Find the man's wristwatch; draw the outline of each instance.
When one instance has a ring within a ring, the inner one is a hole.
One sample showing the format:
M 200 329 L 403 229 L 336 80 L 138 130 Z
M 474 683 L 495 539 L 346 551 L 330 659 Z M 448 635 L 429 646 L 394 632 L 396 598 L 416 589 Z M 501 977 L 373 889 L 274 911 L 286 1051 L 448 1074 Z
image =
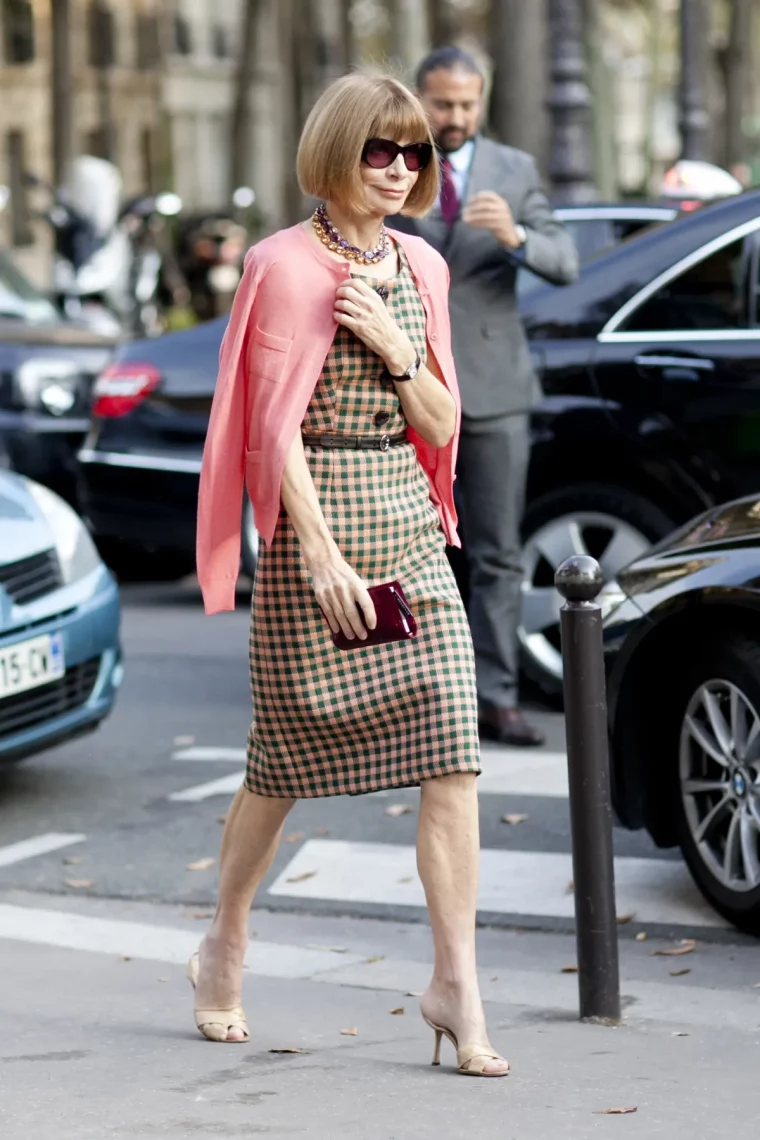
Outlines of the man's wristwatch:
M 525 228 L 522 224 L 518 223 L 513 226 L 518 237 L 520 242 L 520 246 L 526 245 L 527 237 L 527 233 Z
M 421 357 L 418 353 L 414 362 L 400 375 L 393 375 L 386 366 L 384 371 L 385 377 L 397 383 L 410 381 L 416 377 L 422 365 Z

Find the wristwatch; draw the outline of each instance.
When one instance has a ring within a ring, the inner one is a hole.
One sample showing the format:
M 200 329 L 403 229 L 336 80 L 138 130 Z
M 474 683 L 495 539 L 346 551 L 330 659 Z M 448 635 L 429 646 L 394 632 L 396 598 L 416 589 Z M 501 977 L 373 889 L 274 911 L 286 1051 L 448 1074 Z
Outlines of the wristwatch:
M 517 235 L 519 239 L 521 246 L 526 244 L 527 239 L 527 233 L 525 228 L 522 224 L 518 223 L 514 227 Z
M 418 353 L 414 362 L 400 375 L 394 375 L 386 367 L 384 371 L 387 378 L 397 383 L 410 381 L 416 377 L 422 365 L 421 357 Z

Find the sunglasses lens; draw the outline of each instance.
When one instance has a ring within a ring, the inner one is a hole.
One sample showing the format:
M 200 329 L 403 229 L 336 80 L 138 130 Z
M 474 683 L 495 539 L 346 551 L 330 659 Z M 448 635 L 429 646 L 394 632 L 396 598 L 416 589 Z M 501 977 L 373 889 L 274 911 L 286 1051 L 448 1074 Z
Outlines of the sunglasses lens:
M 405 160 L 406 166 L 409 171 L 418 172 L 424 169 L 429 164 L 432 153 L 432 148 L 430 144 L 422 143 L 412 144 L 405 150 Z
M 392 142 L 384 140 L 370 140 L 365 147 L 364 160 L 369 166 L 378 169 L 386 168 L 391 165 L 397 156 L 398 152 L 398 148 L 396 144 Z

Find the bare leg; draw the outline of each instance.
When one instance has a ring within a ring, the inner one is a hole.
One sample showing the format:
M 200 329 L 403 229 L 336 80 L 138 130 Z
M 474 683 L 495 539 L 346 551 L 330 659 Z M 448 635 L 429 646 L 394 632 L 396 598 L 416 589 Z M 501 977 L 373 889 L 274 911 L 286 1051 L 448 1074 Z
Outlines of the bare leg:
M 479 863 L 479 828 L 477 795 L 474 775 L 462 773 L 425 780 L 421 786 L 421 805 L 417 842 L 417 864 L 426 895 L 433 935 L 435 955 L 433 978 L 421 1001 L 422 1010 L 432 1022 L 450 1028 L 461 1044 L 489 1044 L 476 970 L 475 927 Z M 494 1073 L 505 1072 L 508 1067 L 506 1061 L 489 1061 L 485 1071 Z
M 241 1002 L 243 962 L 248 938 L 248 917 L 256 890 L 272 862 L 278 846 L 284 821 L 294 802 L 288 799 L 261 797 L 241 787 L 234 798 L 228 814 L 220 850 L 220 887 L 215 916 L 202 944 L 200 956 L 200 972 L 196 996 L 196 1008 L 213 1009 L 229 1009 Z M 241 1040 L 243 1035 L 238 1028 L 229 1029 L 228 1040 Z

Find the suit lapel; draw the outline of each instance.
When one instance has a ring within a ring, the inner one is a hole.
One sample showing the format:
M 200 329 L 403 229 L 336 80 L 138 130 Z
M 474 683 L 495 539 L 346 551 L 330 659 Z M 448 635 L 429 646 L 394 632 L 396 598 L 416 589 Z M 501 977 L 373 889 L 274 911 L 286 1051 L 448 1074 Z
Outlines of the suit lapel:
M 478 135 L 475 140 L 475 145 L 463 201 L 460 206 L 460 213 L 469 199 L 482 190 L 493 189 L 494 175 L 488 147 L 484 142 L 482 136 Z M 472 243 L 474 233 L 457 217 L 451 232 L 446 256 L 450 266 L 456 262 Z

